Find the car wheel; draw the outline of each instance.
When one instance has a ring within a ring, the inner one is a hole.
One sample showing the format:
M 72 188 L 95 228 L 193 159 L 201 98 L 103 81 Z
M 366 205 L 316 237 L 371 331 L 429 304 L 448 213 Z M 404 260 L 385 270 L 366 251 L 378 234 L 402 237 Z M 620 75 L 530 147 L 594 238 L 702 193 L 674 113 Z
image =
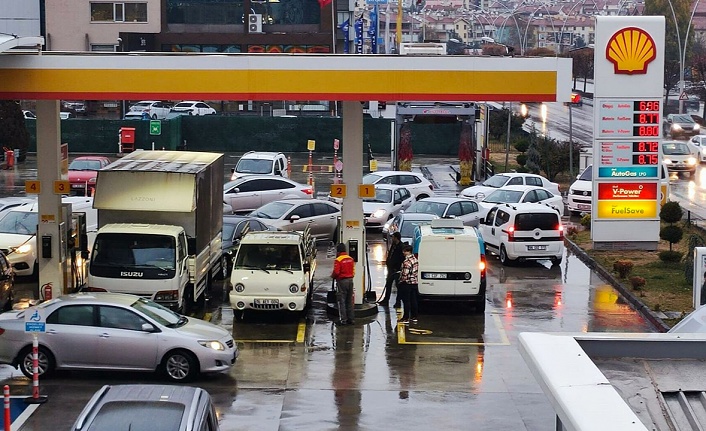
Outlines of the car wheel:
M 156 114 L 152 114 L 151 119 L 155 120 L 157 119 L 157 115 Z
M 165 374 L 168 379 L 175 382 L 187 382 L 193 380 L 199 372 L 198 363 L 194 355 L 187 351 L 181 350 L 177 350 L 171 352 L 166 355 L 163 364 Z
M 425 194 L 421 194 L 417 196 L 416 200 L 418 201 L 423 199 L 429 197 L 429 196 Z
M 500 260 L 503 265 L 505 266 L 509 266 L 511 265 L 513 261 L 508 257 L 505 246 L 501 245 L 499 253 Z
M 555 257 L 551 258 L 551 262 L 554 264 L 560 264 L 562 261 L 562 256 L 557 256 L 559 257 Z
M 49 350 L 42 346 L 39 346 L 38 353 L 38 375 L 46 377 L 50 375 L 54 368 L 55 361 Z M 31 346 L 27 346 L 19 353 L 19 366 L 22 373 L 29 378 L 33 378 L 33 355 Z

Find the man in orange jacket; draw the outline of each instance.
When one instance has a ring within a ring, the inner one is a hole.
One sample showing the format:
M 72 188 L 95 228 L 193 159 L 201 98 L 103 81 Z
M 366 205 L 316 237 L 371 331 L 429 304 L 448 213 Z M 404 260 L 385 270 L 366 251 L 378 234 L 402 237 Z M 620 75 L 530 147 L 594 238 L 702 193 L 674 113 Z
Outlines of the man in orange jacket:
M 337 297 L 340 320 L 336 323 L 340 325 L 352 325 L 354 322 L 354 292 L 353 279 L 355 271 L 355 262 L 353 258 L 348 255 L 345 244 L 339 243 L 337 246 L 337 256 L 334 262 L 334 268 L 331 277 L 337 282 Z

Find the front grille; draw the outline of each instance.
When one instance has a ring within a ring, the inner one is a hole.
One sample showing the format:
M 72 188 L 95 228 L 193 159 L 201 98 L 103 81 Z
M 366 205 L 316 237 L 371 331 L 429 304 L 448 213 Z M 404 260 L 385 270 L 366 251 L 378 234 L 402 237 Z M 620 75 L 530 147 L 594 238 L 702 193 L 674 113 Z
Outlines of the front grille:
M 233 339 L 229 339 L 226 343 L 226 345 L 230 348 L 232 348 L 234 346 L 234 342 Z
M 251 303 L 250 305 L 253 309 L 268 310 L 278 310 L 284 307 L 284 304 L 257 304 Z
M 592 193 L 591 191 L 575 191 L 571 194 L 574 196 L 584 196 L 589 197 L 593 194 Z
M 372 213 L 364 213 L 364 217 L 370 217 Z
M 578 199 L 574 198 L 574 202 L 576 203 L 580 203 L 591 204 L 592 202 L 589 198 L 588 200 L 582 199 Z

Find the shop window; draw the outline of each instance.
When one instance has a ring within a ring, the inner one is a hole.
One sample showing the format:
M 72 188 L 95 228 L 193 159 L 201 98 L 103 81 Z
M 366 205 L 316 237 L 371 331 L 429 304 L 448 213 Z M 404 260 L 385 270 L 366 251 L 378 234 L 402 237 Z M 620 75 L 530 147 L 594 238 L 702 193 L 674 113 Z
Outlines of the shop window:
M 147 22 L 147 3 L 135 3 L 113 2 L 97 3 L 90 3 L 91 13 L 91 22 Z

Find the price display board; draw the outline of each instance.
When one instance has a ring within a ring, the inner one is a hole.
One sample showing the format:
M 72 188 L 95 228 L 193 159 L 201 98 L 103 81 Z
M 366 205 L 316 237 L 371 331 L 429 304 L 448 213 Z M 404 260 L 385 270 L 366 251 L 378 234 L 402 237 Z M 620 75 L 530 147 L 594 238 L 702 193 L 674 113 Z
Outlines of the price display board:
M 659 100 L 607 100 L 603 99 L 598 106 L 598 115 L 597 132 L 598 138 L 641 138 L 650 137 L 659 138 L 662 119 Z
M 599 166 L 604 167 L 639 166 L 656 166 L 660 164 L 659 147 L 660 143 L 657 141 L 600 141 L 600 161 Z

